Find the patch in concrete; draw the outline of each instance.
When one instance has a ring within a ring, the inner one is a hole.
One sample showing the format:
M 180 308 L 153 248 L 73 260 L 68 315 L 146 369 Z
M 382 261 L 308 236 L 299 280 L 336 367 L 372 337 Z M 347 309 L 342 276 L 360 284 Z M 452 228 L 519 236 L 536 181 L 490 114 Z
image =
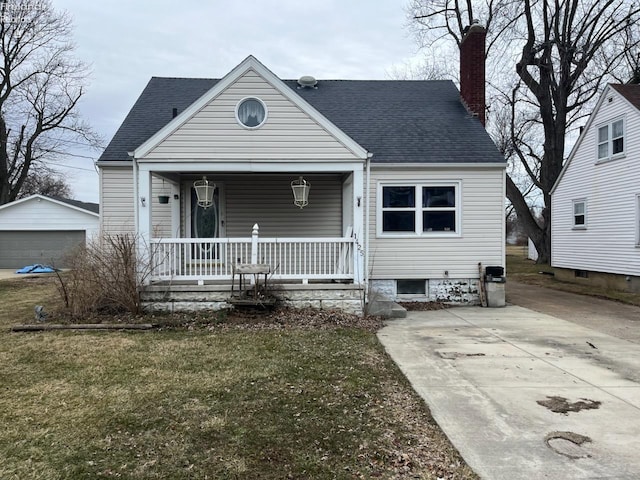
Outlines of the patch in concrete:
M 566 431 L 556 431 L 548 434 L 545 438 L 545 444 L 556 453 L 573 459 L 586 458 L 590 457 L 590 455 L 582 450 L 582 444 L 593 442 L 589 437 L 572 432 Z
M 444 359 L 453 360 L 463 357 L 478 357 L 485 356 L 485 354 L 483 353 L 470 353 L 450 352 L 437 352 L 440 357 Z
M 583 398 L 576 402 L 571 402 L 566 398 L 558 396 L 547 396 L 547 400 L 537 400 L 538 404 L 547 408 L 555 413 L 561 413 L 566 415 L 570 412 L 578 412 L 582 410 L 593 409 L 598 409 L 602 402 Z

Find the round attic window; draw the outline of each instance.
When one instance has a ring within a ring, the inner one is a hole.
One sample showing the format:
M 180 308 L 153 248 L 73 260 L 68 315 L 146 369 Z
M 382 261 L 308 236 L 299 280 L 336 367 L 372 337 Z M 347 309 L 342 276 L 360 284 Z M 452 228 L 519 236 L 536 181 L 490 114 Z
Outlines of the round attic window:
M 256 98 L 245 98 L 239 102 L 236 108 L 236 116 L 239 123 L 246 128 L 251 129 L 259 128 L 266 121 L 267 113 L 266 105 L 260 100 Z

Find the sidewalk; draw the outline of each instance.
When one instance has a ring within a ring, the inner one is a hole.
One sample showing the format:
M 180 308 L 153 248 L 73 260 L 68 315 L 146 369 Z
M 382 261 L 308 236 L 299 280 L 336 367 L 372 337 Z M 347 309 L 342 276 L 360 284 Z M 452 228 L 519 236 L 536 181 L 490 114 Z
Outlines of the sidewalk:
M 471 467 L 483 478 L 495 480 L 538 479 L 606 479 L 629 480 L 640 478 L 640 370 L 640 345 L 566 321 L 520 307 L 511 306 L 500 309 L 462 307 L 436 311 L 410 312 L 406 319 L 390 321 L 378 334 L 379 339 L 430 408 L 435 419 Z M 558 414 L 551 410 L 563 407 L 579 409 Z

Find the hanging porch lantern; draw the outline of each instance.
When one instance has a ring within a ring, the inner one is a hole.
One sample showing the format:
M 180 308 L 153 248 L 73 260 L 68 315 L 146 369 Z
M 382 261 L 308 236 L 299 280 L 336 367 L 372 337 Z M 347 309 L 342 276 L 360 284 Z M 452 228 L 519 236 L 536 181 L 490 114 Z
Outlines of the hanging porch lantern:
M 298 180 L 291 181 L 291 187 L 293 192 L 294 198 L 294 204 L 301 209 L 308 205 L 308 199 L 309 191 L 311 186 L 301 175 Z
M 203 176 L 202 180 L 195 181 L 193 185 L 196 193 L 198 205 L 205 209 L 213 205 L 213 197 L 216 187 L 216 183 L 211 183 L 207 180 L 206 176 Z

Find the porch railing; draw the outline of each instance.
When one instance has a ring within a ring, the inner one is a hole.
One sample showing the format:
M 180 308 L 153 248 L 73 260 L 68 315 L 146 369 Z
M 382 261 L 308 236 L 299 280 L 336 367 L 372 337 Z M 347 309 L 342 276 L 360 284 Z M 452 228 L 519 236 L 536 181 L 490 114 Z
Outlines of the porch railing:
M 256 263 L 270 265 L 272 279 L 303 280 L 319 279 L 323 280 L 354 279 L 354 263 L 355 241 L 350 237 L 320 238 L 266 238 L 258 236 L 256 226 L 253 235 L 247 238 L 226 238 L 204 239 L 181 238 L 167 239 L 151 239 L 151 260 L 153 267 L 152 280 L 231 280 L 234 265 Z

